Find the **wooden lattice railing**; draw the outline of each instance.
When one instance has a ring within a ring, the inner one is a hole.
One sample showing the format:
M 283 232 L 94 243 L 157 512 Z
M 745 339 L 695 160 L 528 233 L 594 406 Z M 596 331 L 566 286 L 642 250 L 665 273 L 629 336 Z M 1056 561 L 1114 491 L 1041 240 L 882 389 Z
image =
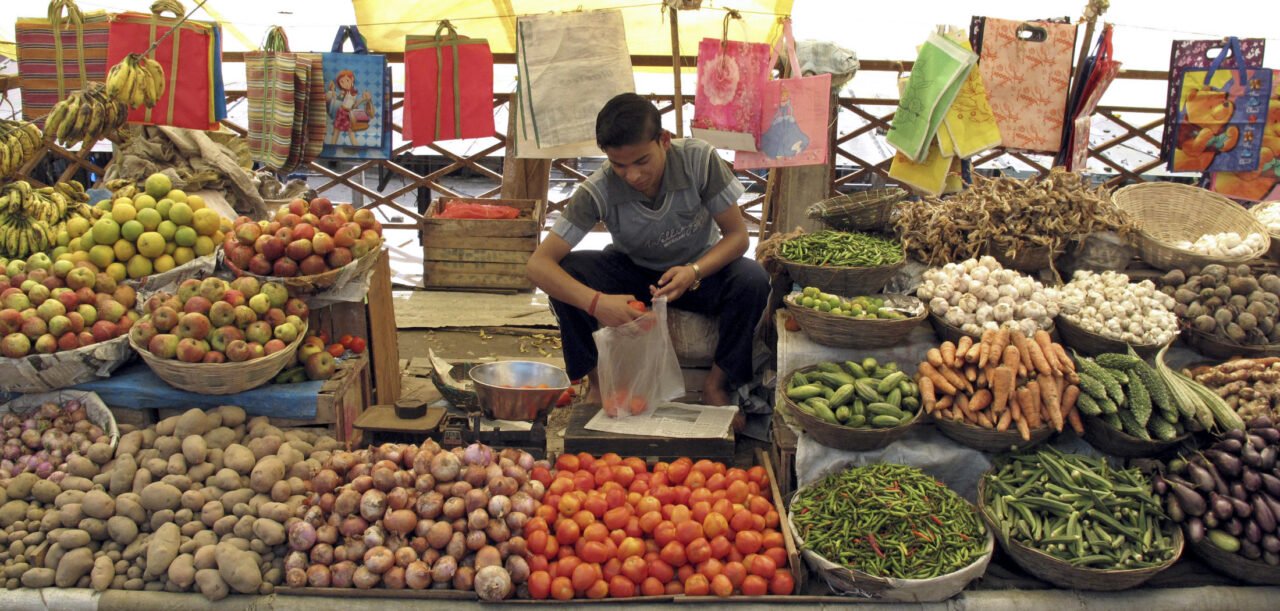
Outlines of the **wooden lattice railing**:
M 479 196 L 492 198 L 500 192 L 503 175 L 480 162 L 491 156 L 503 154 L 508 144 L 508 134 L 496 130 L 491 137 L 495 142 L 464 156 L 437 145 L 416 148 L 406 141 L 394 149 L 390 160 L 367 160 L 342 169 L 332 169 L 323 162 L 311 163 L 301 170 L 326 179 L 315 188 L 322 193 L 343 186 L 364 197 L 366 207 L 381 207 L 394 211 L 406 220 L 384 225 L 390 228 L 419 229 L 426 202 L 407 205 L 397 199 L 424 189 L 446 196 L 464 196 L 444 183 L 442 179 L 466 170 L 495 183 Z M 830 194 L 845 192 L 867 184 L 880 185 L 896 183 L 888 175 L 891 156 L 873 160 L 851 149 L 851 144 L 861 136 L 887 131 L 897 106 L 897 99 L 842 97 L 834 109 L 830 163 L 839 171 L 831 173 Z M 1135 142 L 1143 142 L 1149 149 L 1159 150 L 1159 133 L 1164 123 L 1164 109 L 1160 106 L 1100 106 L 1095 115 L 1095 130 L 1100 116 L 1125 132 L 1090 148 L 1088 155 L 1116 174 L 1107 180 L 1108 185 L 1145 181 L 1143 174 L 1161 165 L 1160 159 L 1135 149 L 1128 155 L 1142 160 L 1118 159 L 1108 153 Z M 766 171 L 738 171 L 738 176 L 749 188 L 749 193 L 738 205 L 745 219 L 758 229 L 771 222 L 762 212 L 769 189 Z M 39 155 L 22 170 L 25 174 L 49 156 L 68 162 L 58 179 L 65 180 L 84 170 L 101 176 L 102 168 L 88 159 L 89 151 L 70 151 L 49 142 Z M 1038 173 L 1048 174 L 1052 160 L 1044 156 L 996 150 L 973 159 L 974 167 L 988 167 L 1001 158 L 1013 159 Z M 899 72 L 910 69 L 911 62 L 862 60 L 862 72 Z M 556 159 L 550 164 L 563 178 L 576 183 L 587 178 L 572 159 Z M 423 155 L 447 158 L 449 164 L 425 173 L 414 172 L 406 161 Z M 373 170 L 383 186 L 391 174 L 404 180 L 404 184 L 389 191 L 369 186 L 363 176 Z M 1168 75 L 1162 71 L 1121 71 L 1119 79 L 1166 81 Z M 671 57 L 643 56 L 632 58 L 635 66 L 671 66 Z M 673 95 L 651 95 L 665 116 L 676 108 Z M 0 77 L 0 92 L 18 88 L 18 77 Z M 511 94 L 494 94 L 494 111 L 510 104 Z M 400 111 L 403 106 L 403 91 L 393 92 L 392 110 Z M 244 99 L 244 90 L 227 90 L 228 104 Z M 243 53 L 224 52 L 225 63 L 243 62 Z M 230 120 L 222 122 L 228 129 L 244 135 L 246 128 Z M 691 116 L 693 97 L 682 98 L 685 118 Z M 859 121 L 864 123 L 840 134 L 837 127 Z M 563 201 L 549 201 L 549 213 L 563 208 Z M 512 63 L 515 57 L 498 54 L 495 63 Z M 388 61 L 403 62 L 403 54 L 389 53 Z M 695 66 L 694 57 L 683 58 L 686 69 Z M 402 125 L 396 122 L 392 128 L 400 134 Z M 1140 122 L 1128 116 L 1141 115 Z

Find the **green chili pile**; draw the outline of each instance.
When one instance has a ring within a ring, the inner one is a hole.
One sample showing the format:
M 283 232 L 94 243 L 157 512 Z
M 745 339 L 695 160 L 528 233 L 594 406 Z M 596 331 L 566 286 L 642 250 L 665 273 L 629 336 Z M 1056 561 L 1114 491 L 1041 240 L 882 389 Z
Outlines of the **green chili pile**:
M 986 552 L 986 529 L 972 506 L 943 484 L 914 467 L 891 464 L 876 464 L 832 474 L 800 492 L 791 507 L 792 518 L 805 547 L 833 562 L 875 576 L 905 579 L 927 579 L 954 572 L 974 562 Z
M 896 239 L 861 233 L 825 230 L 819 232 L 804 234 L 786 241 L 780 246 L 780 253 L 783 258 L 792 262 L 809 265 L 843 267 L 868 267 L 897 264 L 904 259 L 903 245 Z
M 1048 448 L 1034 453 L 1013 456 L 984 478 L 984 509 L 998 527 L 1004 540 L 1012 539 L 1076 566 L 1102 570 L 1147 568 L 1169 562 L 1174 552 L 1173 541 L 1169 531 L 1162 527 L 1164 515 L 1146 477 L 1138 469 L 1114 470 L 1102 460 Z

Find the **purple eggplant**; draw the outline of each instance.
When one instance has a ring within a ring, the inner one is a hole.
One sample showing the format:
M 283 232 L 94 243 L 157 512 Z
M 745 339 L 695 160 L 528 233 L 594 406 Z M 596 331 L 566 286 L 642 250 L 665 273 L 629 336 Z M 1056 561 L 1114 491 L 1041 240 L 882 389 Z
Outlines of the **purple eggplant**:
M 1176 523 L 1181 523 L 1185 521 L 1187 516 L 1173 494 L 1170 494 L 1165 497 L 1166 513 L 1170 519 Z
M 1251 560 L 1256 560 L 1262 557 L 1262 549 L 1256 544 L 1247 540 L 1242 540 L 1239 552 L 1242 556 Z
M 1222 529 L 1235 537 L 1239 537 L 1243 535 L 1244 527 L 1243 522 L 1237 518 L 1233 517 L 1228 520 L 1222 522 Z
M 1196 490 L 1207 493 L 1215 491 L 1215 484 L 1214 479 L 1209 470 L 1202 466 L 1193 462 L 1189 462 L 1187 466 L 1187 475 L 1193 483 Z
M 1246 433 L 1242 430 L 1238 429 L 1230 429 L 1221 435 L 1224 439 L 1232 439 L 1243 442 L 1245 438 Z
M 1229 488 L 1229 495 L 1240 500 L 1248 500 L 1250 497 L 1242 482 L 1237 481 L 1232 483 Z
M 1250 431 L 1252 434 L 1258 436 L 1270 444 L 1275 444 L 1280 442 L 1280 430 L 1273 427 L 1265 427 Z
M 1259 468 L 1265 471 L 1269 471 L 1275 467 L 1277 458 L 1277 447 L 1273 445 L 1269 445 L 1260 452 L 1260 461 Z
M 1247 518 L 1251 516 L 1253 512 L 1252 505 L 1248 502 L 1233 497 L 1229 496 L 1225 497 L 1232 505 L 1234 515 L 1240 518 Z
M 1263 485 L 1263 486 L 1267 493 L 1274 497 L 1280 497 L 1280 477 L 1267 473 L 1265 473 L 1260 475 Z
M 1234 514 L 1234 509 L 1231 503 L 1223 496 L 1216 493 L 1210 493 L 1209 501 L 1212 513 L 1220 520 L 1229 520 Z
M 1262 531 L 1255 521 L 1249 520 L 1244 520 L 1244 538 L 1254 543 L 1260 543 L 1262 536 Z
M 1263 559 L 1265 563 L 1271 566 L 1280 566 L 1280 554 L 1264 551 L 1263 555 Z
M 1202 495 L 1189 487 L 1170 479 L 1170 486 L 1171 490 L 1183 512 L 1189 516 L 1201 516 L 1205 514 L 1207 510 L 1206 502 Z
M 1253 519 L 1264 532 L 1271 533 L 1276 531 L 1276 518 L 1269 503 L 1260 495 L 1254 497 L 1253 501 L 1254 513 Z
M 1259 490 L 1262 486 L 1262 481 L 1260 475 L 1250 467 L 1245 467 L 1243 470 L 1240 481 L 1243 486 L 1246 490 L 1251 492 Z
M 1273 426 L 1273 423 L 1271 419 L 1267 414 L 1253 417 L 1247 424 L 1249 429 L 1265 428 L 1269 428 Z
M 1204 453 L 1217 469 L 1218 473 L 1226 477 L 1235 478 L 1239 477 L 1242 467 L 1240 459 L 1225 452 L 1211 449 Z
M 1152 488 L 1154 493 L 1158 495 L 1167 495 L 1168 485 L 1163 476 L 1158 472 L 1153 475 Z
M 1233 454 L 1238 454 L 1241 450 L 1243 446 L 1242 441 L 1235 439 L 1225 439 L 1214 444 L 1214 448 L 1229 452 Z
M 1240 457 L 1241 462 L 1250 467 L 1259 467 L 1261 464 L 1261 453 L 1252 445 L 1247 445 L 1241 450 Z M 1258 449 L 1265 446 L 1259 445 Z
M 1263 535 L 1261 542 L 1261 545 L 1265 551 L 1273 553 L 1280 553 L 1280 537 L 1278 537 L 1274 534 L 1268 533 Z
M 1185 524 L 1185 530 L 1189 540 L 1197 543 L 1203 540 L 1206 534 L 1206 529 L 1204 524 L 1199 518 L 1191 517 Z

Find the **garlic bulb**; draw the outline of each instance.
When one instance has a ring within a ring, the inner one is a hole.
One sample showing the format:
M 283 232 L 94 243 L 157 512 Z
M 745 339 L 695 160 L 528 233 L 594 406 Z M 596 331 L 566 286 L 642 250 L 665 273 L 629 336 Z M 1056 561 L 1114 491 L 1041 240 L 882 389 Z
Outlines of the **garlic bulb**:
M 1034 279 L 1004 268 L 992 257 L 982 257 L 927 270 L 923 276 L 923 282 L 917 290 L 917 296 L 928 303 L 931 311 L 953 326 L 971 334 L 979 334 L 986 329 L 995 329 L 1007 322 L 1025 330 L 1048 329 L 1060 308 L 1058 291 L 1044 286 Z
M 1258 233 L 1251 233 L 1244 237 L 1234 231 L 1216 234 L 1206 234 L 1199 237 L 1194 243 L 1184 240 L 1174 244 L 1177 248 L 1211 256 L 1240 257 L 1262 250 L 1267 238 Z
M 1163 344 L 1172 340 L 1178 329 L 1177 318 L 1173 311 L 1175 304 L 1174 298 L 1156 290 L 1151 280 L 1132 284 L 1125 274 L 1110 272 L 1097 273 L 1079 270 L 1062 290 L 1062 315 L 1086 330 L 1115 340 L 1142 345 Z
M 1280 232 L 1280 206 L 1275 205 L 1271 205 L 1259 209 L 1255 209 L 1255 213 L 1258 220 L 1264 224 L 1271 233 Z

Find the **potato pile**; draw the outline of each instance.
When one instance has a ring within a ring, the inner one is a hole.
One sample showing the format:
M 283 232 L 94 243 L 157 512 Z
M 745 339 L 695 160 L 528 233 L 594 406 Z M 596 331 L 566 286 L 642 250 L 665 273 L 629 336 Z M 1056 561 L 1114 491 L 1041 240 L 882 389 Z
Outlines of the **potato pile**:
M 304 430 L 281 431 L 262 416 L 249 419 L 240 407 L 225 406 L 206 412 L 196 408 L 147 428 L 124 433 L 114 453 L 109 445 L 98 442 L 67 460 L 68 472 L 58 483 L 25 472 L 0 485 L 0 559 L 6 587 L 83 587 L 178 592 L 196 590 L 217 601 L 230 593 L 267 594 L 283 581 L 287 551 L 286 528 L 303 509 L 310 480 L 340 444 L 336 439 Z
M 1174 312 L 1193 329 L 1239 345 L 1263 345 L 1280 343 L 1280 276 L 1268 273 L 1256 276 L 1246 264 L 1231 268 L 1213 264 L 1200 269 L 1193 268 L 1185 273 L 1179 269 L 1171 271 L 1161 278 L 1161 290 L 1175 299 Z

